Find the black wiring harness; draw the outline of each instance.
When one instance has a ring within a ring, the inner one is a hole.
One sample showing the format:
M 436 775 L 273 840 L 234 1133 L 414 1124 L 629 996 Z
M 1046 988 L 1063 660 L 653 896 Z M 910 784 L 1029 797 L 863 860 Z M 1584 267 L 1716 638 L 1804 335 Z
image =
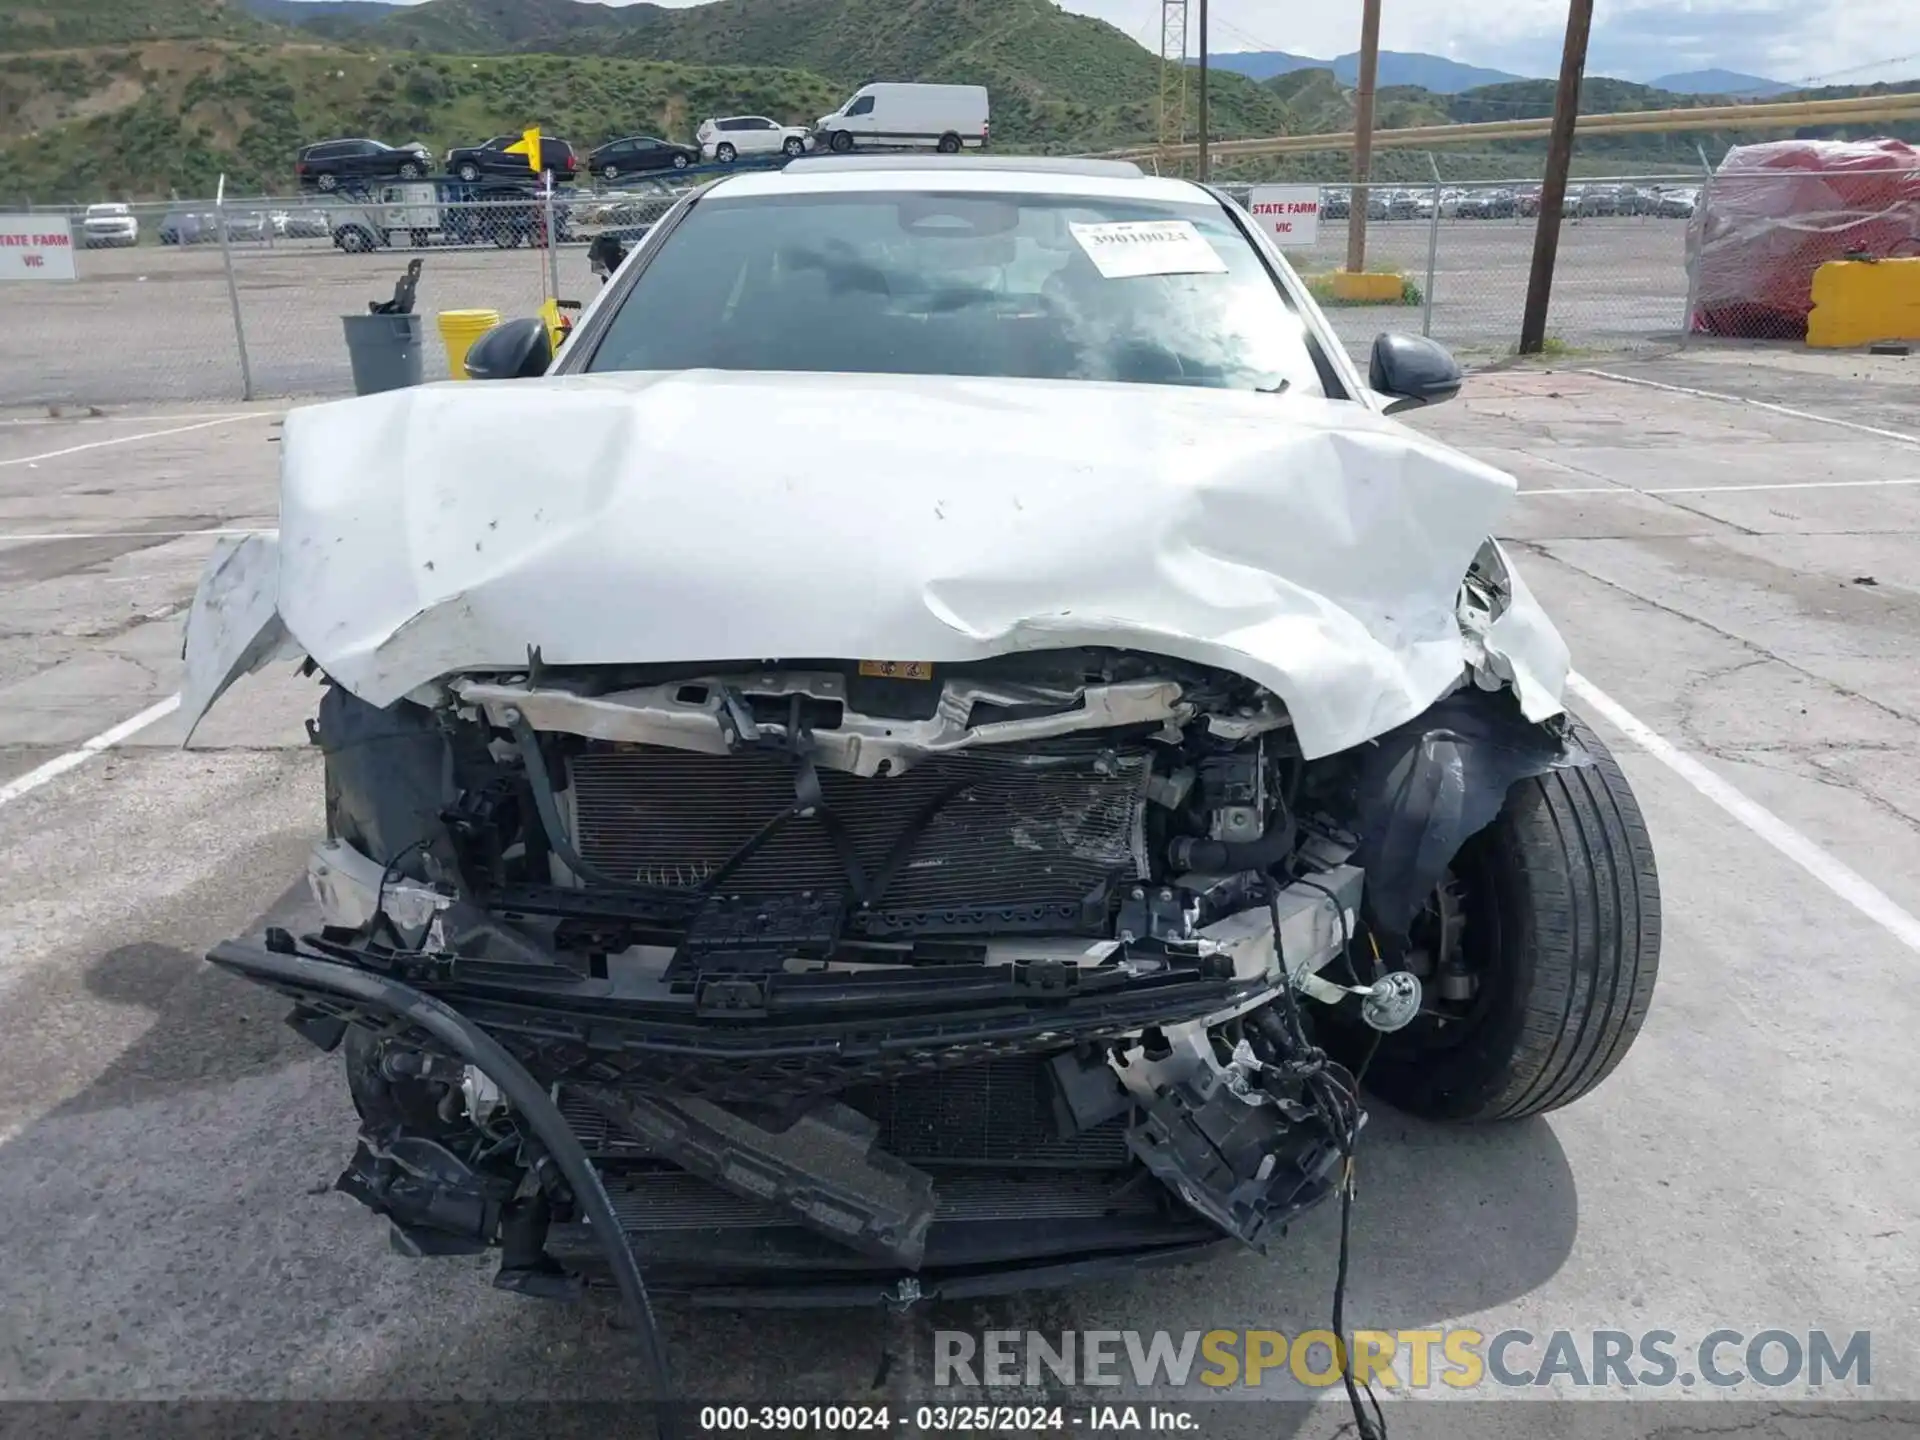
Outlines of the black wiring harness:
M 1335 1352 L 1360 1440 L 1386 1440 L 1387 1424 L 1369 1378 L 1364 1406 L 1355 1381 L 1345 1333 L 1345 1293 L 1349 1274 L 1351 1217 L 1355 1192 L 1355 1148 L 1364 1116 L 1359 1101 L 1359 1085 L 1381 1041 L 1376 1032 L 1357 1070 L 1350 1074 L 1330 1059 L 1308 1035 L 1281 944 L 1280 883 L 1269 876 L 1267 897 L 1282 982 L 1278 998 L 1253 1018 L 1279 1053 L 1289 1058 L 1278 1068 L 1304 1085 L 1328 1123 L 1340 1156 L 1340 1233 L 1331 1318 Z M 1342 953 L 1351 974 L 1355 973 L 1345 909 L 1332 899 L 1341 924 Z

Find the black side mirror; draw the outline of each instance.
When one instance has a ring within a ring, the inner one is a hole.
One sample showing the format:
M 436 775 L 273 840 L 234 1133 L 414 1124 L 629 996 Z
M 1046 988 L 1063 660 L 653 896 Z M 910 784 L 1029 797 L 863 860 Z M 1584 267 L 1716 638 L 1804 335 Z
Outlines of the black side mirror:
M 546 323 L 538 317 L 507 321 L 489 330 L 473 343 L 466 354 L 465 367 L 470 378 L 476 380 L 495 380 L 538 377 L 544 374 L 554 356 Z
M 1391 398 L 1385 412 L 1391 414 L 1412 408 L 1441 403 L 1456 397 L 1464 379 L 1460 367 L 1445 347 L 1425 337 L 1390 332 L 1379 334 L 1372 347 L 1368 382 L 1375 391 Z

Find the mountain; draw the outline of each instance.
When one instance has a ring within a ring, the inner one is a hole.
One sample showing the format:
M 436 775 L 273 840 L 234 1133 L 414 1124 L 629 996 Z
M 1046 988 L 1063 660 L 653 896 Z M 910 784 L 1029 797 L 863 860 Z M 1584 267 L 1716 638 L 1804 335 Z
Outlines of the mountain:
M 1423 52 L 1382 51 L 1378 57 L 1377 86 L 1416 86 L 1437 94 L 1450 94 L 1487 85 L 1525 78 L 1508 72 L 1469 65 Z M 1252 51 L 1209 54 L 1210 67 L 1263 79 L 1302 70 L 1330 70 L 1341 83 L 1351 86 L 1358 83 L 1359 56 L 1356 51 L 1329 61 L 1281 51 Z
M 1796 86 L 1760 77 L 1722 69 L 1708 69 L 1664 76 L 1649 82 L 1655 88 L 1671 92 L 1743 99 L 1750 98 L 1772 98 L 1792 93 Z

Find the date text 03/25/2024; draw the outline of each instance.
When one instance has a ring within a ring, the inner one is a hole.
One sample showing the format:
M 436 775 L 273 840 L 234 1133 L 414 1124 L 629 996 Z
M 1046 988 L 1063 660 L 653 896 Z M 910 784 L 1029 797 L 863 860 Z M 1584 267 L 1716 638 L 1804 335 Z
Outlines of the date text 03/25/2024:
M 1102 1405 L 1074 1411 L 1061 1406 L 953 1405 L 924 1406 L 898 1410 L 885 1406 L 813 1406 L 706 1406 L 699 1411 L 699 1428 L 702 1433 L 783 1432 L 804 1433 L 839 1432 L 1013 1433 L 1154 1431 L 1164 1433 L 1196 1433 L 1199 1427 L 1196 1415 L 1177 1406 Z

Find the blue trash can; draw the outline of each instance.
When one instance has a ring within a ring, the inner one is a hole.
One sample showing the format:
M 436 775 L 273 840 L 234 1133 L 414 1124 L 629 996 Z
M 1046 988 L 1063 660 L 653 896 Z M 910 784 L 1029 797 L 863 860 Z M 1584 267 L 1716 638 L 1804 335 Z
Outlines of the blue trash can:
M 343 322 L 356 395 L 363 396 L 424 383 L 425 317 L 417 314 L 372 314 L 344 316 Z

